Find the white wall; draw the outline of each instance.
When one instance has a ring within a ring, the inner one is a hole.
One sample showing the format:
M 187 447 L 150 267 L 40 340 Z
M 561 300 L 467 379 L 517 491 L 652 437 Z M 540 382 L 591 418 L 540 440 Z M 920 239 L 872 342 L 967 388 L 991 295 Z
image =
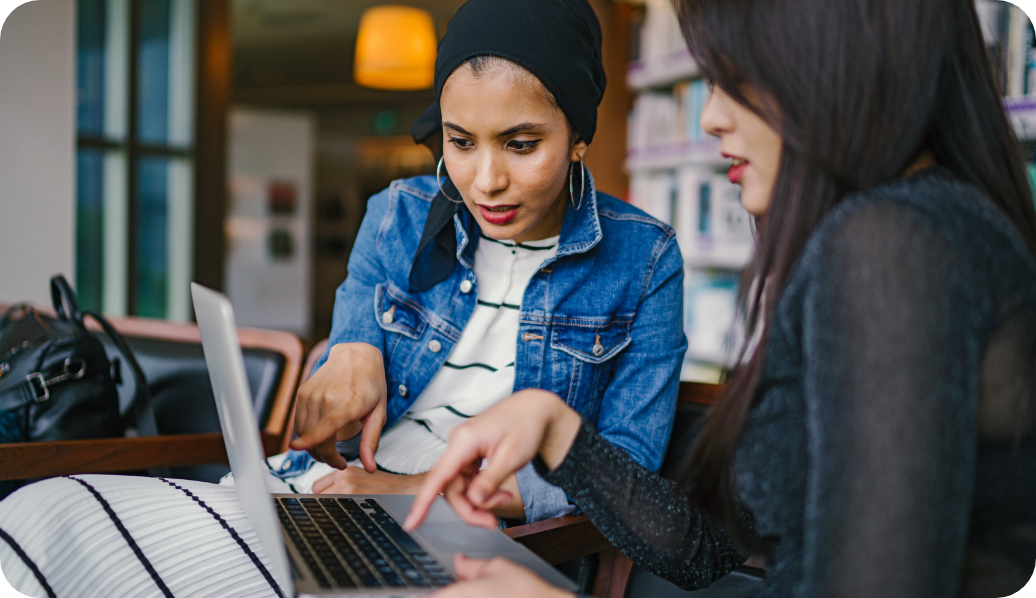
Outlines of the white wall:
M 75 0 L 37 0 L 20 6 L 6 20 L 0 33 L 0 304 L 21 301 L 49 304 L 49 276 L 62 272 L 73 283 L 75 272 L 75 178 L 74 156 L 75 134 Z
M 229 120 L 229 172 L 231 196 L 226 228 L 228 245 L 225 278 L 226 291 L 234 305 L 237 322 L 242 326 L 287 330 L 302 335 L 309 334 L 311 309 L 310 302 L 310 215 L 313 203 L 315 120 L 310 113 L 233 108 Z M 296 188 L 297 208 L 291 215 L 273 215 L 269 208 L 269 184 L 274 181 L 291 184 Z M 273 231 L 285 231 L 293 241 L 294 250 L 290 258 L 271 257 L 268 242 Z

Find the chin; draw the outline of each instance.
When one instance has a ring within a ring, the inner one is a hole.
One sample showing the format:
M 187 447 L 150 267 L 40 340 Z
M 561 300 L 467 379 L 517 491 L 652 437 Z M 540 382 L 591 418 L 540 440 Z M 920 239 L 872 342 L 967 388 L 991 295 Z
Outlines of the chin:
M 769 198 L 758 192 L 754 193 L 748 188 L 742 188 L 741 201 L 742 205 L 748 213 L 754 216 L 760 216 L 765 213 L 769 202 Z
M 486 222 L 478 221 L 484 234 L 496 240 L 507 241 L 512 239 L 521 235 L 520 229 L 514 225 L 509 223 L 505 225 L 496 225 Z

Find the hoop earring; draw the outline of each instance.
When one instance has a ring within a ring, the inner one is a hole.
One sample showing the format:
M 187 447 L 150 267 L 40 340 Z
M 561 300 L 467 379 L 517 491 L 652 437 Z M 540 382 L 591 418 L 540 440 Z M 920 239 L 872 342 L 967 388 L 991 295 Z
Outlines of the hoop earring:
M 441 193 L 449 200 L 455 203 L 463 203 L 463 200 L 458 200 L 454 199 L 447 194 L 444 190 L 441 183 L 441 170 L 444 163 L 444 157 L 441 157 L 439 162 L 438 162 L 436 174 L 437 182 Z
M 569 179 L 570 195 L 570 200 L 573 207 L 577 212 L 581 207 L 585 190 L 585 166 L 582 160 L 578 162 L 581 168 L 581 184 L 578 205 L 576 202 L 573 183 L 574 175 L 574 168 L 575 162 L 570 162 L 570 175 Z

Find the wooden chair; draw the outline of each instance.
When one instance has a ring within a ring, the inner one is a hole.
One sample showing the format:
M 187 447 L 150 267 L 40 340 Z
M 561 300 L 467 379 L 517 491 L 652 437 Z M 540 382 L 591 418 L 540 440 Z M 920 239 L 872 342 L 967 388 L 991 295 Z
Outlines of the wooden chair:
M 181 467 L 228 462 L 222 434 L 217 431 L 129 438 L 125 437 L 67 441 L 0 444 L 0 480 L 19 480 L 85 473 L 99 473 L 133 471 L 162 467 Z M 249 353 L 267 352 L 279 355 L 277 368 L 268 368 L 267 375 L 276 370 L 277 379 L 263 381 L 271 385 L 269 403 L 264 409 L 267 414 L 261 436 L 266 455 L 272 455 L 285 450 L 289 440 L 287 422 L 293 403 L 303 355 L 302 343 L 295 335 L 285 332 L 250 329 L 239 329 L 239 336 L 247 361 Z M 200 349 L 200 334 L 196 325 L 175 323 L 137 318 L 122 318 L 109 320 L 135 350 L 142 344 L 155 348 L 164 342 L 169 349 L 189 350 L 196 354 Z M 158 424 L 162 430 L 162 416 Z

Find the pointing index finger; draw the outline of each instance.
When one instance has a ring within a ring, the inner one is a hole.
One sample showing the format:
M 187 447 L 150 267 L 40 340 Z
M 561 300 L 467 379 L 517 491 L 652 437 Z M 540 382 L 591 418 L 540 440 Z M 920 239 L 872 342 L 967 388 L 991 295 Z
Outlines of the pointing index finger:
M 434 468 L 427 474 L 426 478 L 414 500 L 413 504 L 404 524 L 405 528 L 410 531 L 417 529 L 423 522 L 434 500 L 443 492 L 450 481 L 460 476 L 465 466 L 481 458 L 477 445 L 465 447 L 451 444 Z

